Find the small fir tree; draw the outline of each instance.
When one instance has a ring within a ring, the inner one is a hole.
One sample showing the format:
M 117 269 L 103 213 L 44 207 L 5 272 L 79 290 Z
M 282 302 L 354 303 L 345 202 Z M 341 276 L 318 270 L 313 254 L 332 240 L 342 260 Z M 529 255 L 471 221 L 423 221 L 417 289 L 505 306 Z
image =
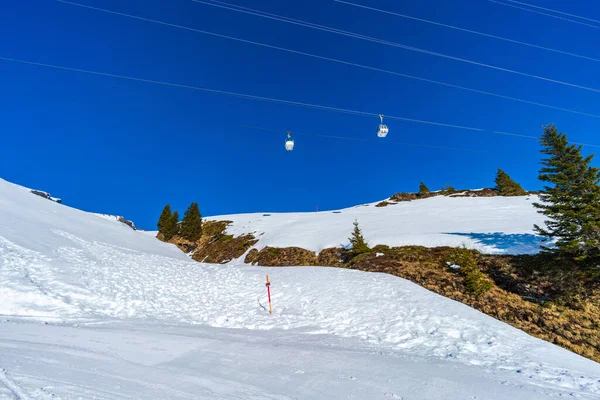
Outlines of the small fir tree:
M 463 276 L 463 280 L 466 290 L 478 297 L 482 295 L 491 289 L 493 285 L 480 269 L 477 262 L 474 252 L 465 248 L 459 248 L 452 250 L 449 256 L 449 262 L 460 267 L 457 272 Z
M 202 232 L 202 219 L 197 202 L 193 202 L 186 211 L 183 219 L 181 223 L 181 236 L 189 240 L 194 242 L 200 239 Z
M 456 193 L 456 189 L 451 185 L 449 184 L 448 183 L 444 189 L 444 194 L 448 194 L 449 195 L 455 193 Z
M 495 181 L 496 185 L 496 189 L 497 193 L 501 196 L 522 196 L 527 195 L 527 192 L 516 182 L 507 174 L 502 170 L 498 169 Z
M 161 214 L 157 223 L 157 226 L 159 233 L 164 233 L 164 228 L 167 222 L 171 215 L 171 211 L 170 206 L 168 203 L 164 208 Z
M 168 241 L 175 236 L 179 235 L 179 215 L 177 211 L 174 211 L 170 216 L 163 227 L 163 232 L 164 239 Z
M 426 185 L 421 180 L 418 194 L 421 196 L 426 196 L 430 194 L 430 191 Z
M 354 256 L 371 251 L 365 240 L 357 220 L 353 222 L 354 228 L 352 234 L 352 236 L 348 239 L 352 247 L 351 253 Z
M 598 259 L 600 255 L 600 169 L 590 166 L 593 155 L 585 157 L 581 155 L 581 146 L 569 145 L 565 133 L 559 133 L 553 124 L 544 127 L 544 132 L 540 140 L 543 147 L 541 151 L 546 157 L 542 161 L 542 167 L 539 174 L 539 180 L 547 183 L 540 195 L 541 202 L 534 204 L 542 214 L 546 216 L 545 227 L 534 226 L 536 233 L 555 242 L 555 248 L 542 247 L 546 251 L 552 252 L 560 256 L 574 259 L 580 261 L 584 260 L 593 261 Z

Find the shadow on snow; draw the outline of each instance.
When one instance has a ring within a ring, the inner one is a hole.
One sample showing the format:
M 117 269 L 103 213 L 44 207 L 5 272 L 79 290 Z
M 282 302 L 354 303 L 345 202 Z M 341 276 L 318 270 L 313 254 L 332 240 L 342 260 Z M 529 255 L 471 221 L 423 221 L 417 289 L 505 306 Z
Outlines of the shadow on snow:
M 467 237 L 483 245 L 494 248 L 501 254 L 534 254 L 540 252 L 540 246 L 544 243 L 542 237 L 532 234 L 507 234 L 499 232 L 493 233 L 468 233 L 452 232 L 447 234 Z

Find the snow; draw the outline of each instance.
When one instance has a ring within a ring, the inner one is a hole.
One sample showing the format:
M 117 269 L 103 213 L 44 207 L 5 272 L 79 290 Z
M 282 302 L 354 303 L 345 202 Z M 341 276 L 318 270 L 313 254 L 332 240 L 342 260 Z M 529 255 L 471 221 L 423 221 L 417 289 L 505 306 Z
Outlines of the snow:
M 146 232 L 137 232 L 122 224 L 48 201 L 0 179 L 0 377 L 0 399 L 242 399 L 365 399 L 466 399 L 540 399 L 563 396 L 591 399 L 600 397 L 600 365 L 524 333 L 464 305 L 436 295 L 408 281 L 393 276 L 342 269 L 311 267 L 267 269 L 239 264 L 211 265 L 192 262 L 176 247 L 158 241 Z M 266 304 L 265 273 L 270 277 L 274 312 L 271 317 L 261 306 Z
M 441 196 L 407 202 L 402 202 L 384 207 L 375 207 L 376 203 L 339 210 L 303 213 L 272 213 L 266 218 L 263 213 L 228 215 L 207 218 L 207 220 L 229 220 L 234 222 L 227 229 L 228 234 L 238 235 L 252 233 L 259 241 L 254 247 L 260 249 L 267 246 L 276 247 L 295 246 L 318 252 L 325 248 L 347 246 L 353 222 L 357 220 L 370 246 L 380 244 L 392 246 L 419 245 L 430 247 L 442 246 L 465 247 L 493 254 L 530 254 L 539 252 L 541 239 L 533 233 L 533 224 L 543 225 L 544 219 L 531 204 L 538 200 L 537 196 L 509 197 L 445 197 Z

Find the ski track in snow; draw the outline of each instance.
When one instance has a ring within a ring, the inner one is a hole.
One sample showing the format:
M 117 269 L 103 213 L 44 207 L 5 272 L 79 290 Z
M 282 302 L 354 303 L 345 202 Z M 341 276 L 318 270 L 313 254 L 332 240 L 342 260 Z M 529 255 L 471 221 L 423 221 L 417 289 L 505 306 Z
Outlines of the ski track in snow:
M 547 390 L 555 395 L 566 392 L 588 398 L 600 394 L 600 365 L 543 341 L 539 340 L 466 306 L 430 292 L 408 281 L 389 275 L 330 268 L 308 267 L 268 269 L 238 264 L 211 265 L 192 262 L 174 246 L 162 243 L 145 233 L 137 232 L 122 224 L 47 201 L 0 180 L 0 314 L 10 316 L 22 315 L 53 322 L 70 322 L 114 320 L 163 323 L 181 326 L 199 325 L 255 332 L 290 332 L 291 337 L 323 335 L 352 340 L 357 350 L 389 354 L 399 358 L 445 362 L 447 366 L 460 365 L 515 375 L 517 380 Z M 270 275 L 274 313 L 271 317 L 258 303 L 266 304 L 265 272 Z M 5 372 L 0 377 L 0 382 L 18 398 L 25 398 L 12 389 L 16 388 Z M 37 389 L 34 399 L 58 398 Z M 12 396 L 1 390 L 0 396 Z
M 10 392 L 15 400 L 35 400 L 28 395 L 13 381 L 8 377 L 6 371 L 0 368 L 0 384 L 4 385 L 6 389 Z

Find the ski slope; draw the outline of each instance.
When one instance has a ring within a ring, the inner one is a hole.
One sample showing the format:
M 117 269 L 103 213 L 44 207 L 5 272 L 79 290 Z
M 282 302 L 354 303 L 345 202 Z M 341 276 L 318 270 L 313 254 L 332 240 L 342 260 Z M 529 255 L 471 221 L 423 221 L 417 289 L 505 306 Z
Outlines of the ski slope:
M 600 365 L 524 333 L 468 307 L 435 294 L 405 280 L 388 275 L 333 268 L 295 268 L 267 269 L 239 264 L 210 265 L 191 262 L 180 250 L 119 222 L 57 204 L 34 195 L 19 186 L 0 181 L 0 399 L 362 399 L 543 399 L 564 396 L 586 399 L 600 398 Z M 274 315 L 266 314 L 265 271 L 272 281 Z
M 428 247 L 445 246 L 462 246 L 493 254 L 530 254 L 539 252 L 541 241 L 533 232 L 533 224 L 543 224 L 544 219 L 531 204 L 539 199 L 536 195 L 519 197 L 437 197 L 400 203 L 382 207 L 375 207 L 375 203 L 339 210 L 307 213 L 264 213 L 229 215 L 207 218 L 207 220 L 229 220 L 233 222 L 226 231 L 236 236 L 252 232 L 259 241 L 255 247 L 260 249 L 266 246 L 277 247 L 295 246 L 318 252 L 325 248 L 347 246 L 354 220 L 358 221 L 365 237 L 371 246 L 382 244 L 391 246 L 420 245 Z

